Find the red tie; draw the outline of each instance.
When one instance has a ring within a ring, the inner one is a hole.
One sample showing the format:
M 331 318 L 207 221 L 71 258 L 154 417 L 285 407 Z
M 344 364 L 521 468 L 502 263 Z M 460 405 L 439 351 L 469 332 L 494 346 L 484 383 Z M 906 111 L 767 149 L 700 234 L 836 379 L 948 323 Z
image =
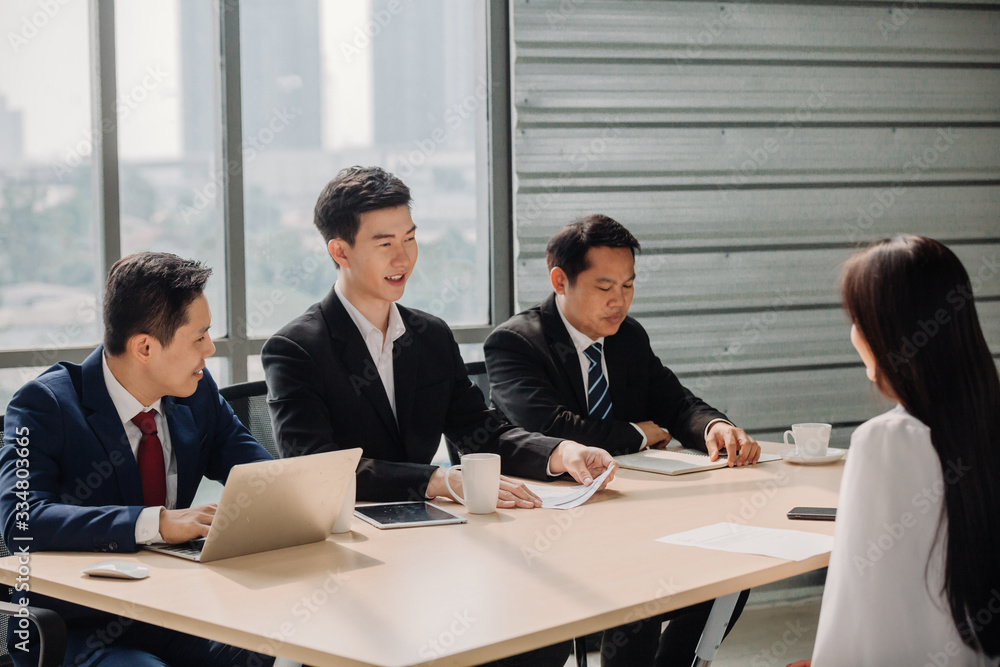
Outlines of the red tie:
M 164 506 L 166 502 L 166 485 L 163 452 L 161 442 L 157 434 L 157 429 L 154 416 L 155 410 L 140 412 L 131 421 L 141 430 L 141 434 L 137 455 L 137 460 L 143 491 L 144 506 Z

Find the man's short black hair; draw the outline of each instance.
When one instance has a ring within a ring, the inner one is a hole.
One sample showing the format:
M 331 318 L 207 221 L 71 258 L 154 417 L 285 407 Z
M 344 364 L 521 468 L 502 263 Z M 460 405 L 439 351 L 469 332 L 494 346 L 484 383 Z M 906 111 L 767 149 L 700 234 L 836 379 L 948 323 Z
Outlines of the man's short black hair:
M 566 274 L 570 284 L 573 285 L 578 275 L 589 268 L 586 257 L 591 247 L 629 248 L 634 256 L 640 248 L 640 244 L 633 234 L 617 221 L 603 214 L 591 214 L 568 224 L 560 229 L 549 241 L 546 248 L 546 258 L 549 271 L 556 267 L 561 268 Z
M 105 289 L 103 309 L 104 333 L 104 346 L 107 353 L 113 356 L 124 354 L 128 339 L 137 334 L 149 334 L 165 347 L 170 345 L 177 330 L 188 322 L 187 308 L 203 292 L 212 269 L 196 261 L 183 259 L 170 253 L 142 252 L 121 258 L 110 270 Z
M 314 212 L 314 223 L 327 244 L 333 239 L 342 239 L 353 247 L 360 224 L 360 215 L 366 212 L 405 205 L 409 206 L 412 200 L 409 189 L 399 178 L 379 167 L 368 167 L 354 166 L 341 171 L 327 184 L 317 200 Z

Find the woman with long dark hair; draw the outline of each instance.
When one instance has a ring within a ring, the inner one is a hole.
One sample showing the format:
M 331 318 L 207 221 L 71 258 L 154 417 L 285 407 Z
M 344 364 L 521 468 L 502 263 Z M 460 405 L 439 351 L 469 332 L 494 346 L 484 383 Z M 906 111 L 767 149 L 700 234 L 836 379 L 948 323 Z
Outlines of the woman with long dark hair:
M 842 302 L 852 322 L 851 337 L 877 390 L 899 406 L 863 424 L 853 435 L 841 487 L 835 538 L 813 654 L 813 667 L 922 665 L 993 665 L 1000 654 L 1000 377 L 979 324 L 969 276 L 957 257 L 940 242 L 917 236 L 898 236 L 872 245 L 849 259 L 842 276 Z

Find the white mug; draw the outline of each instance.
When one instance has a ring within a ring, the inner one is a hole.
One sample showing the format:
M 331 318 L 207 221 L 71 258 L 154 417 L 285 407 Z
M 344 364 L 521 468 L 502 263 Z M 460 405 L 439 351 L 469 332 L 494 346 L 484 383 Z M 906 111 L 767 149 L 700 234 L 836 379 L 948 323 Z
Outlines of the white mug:
M 498 499 L 501 464 L 500 455 L 491 453 L 464 454 L 461 458 L 461 464 L 445 470 L 445 483 L 449 493 L 457 500 L 468 508 L 469 512 L 473 514 L 487 514 L 495 512 Z M 465 494 L 464 498 L 459 496 L 452 488 L 449 482 L 449 473 L 453 470 L 462 470 L 462 484 Z
M 351 529 L 355 506 L 356 496 L 356 474 L 351 475 L 340 510 L 331 532 L 334 533 L 342 533 L 349 532 Z
M 827 455 L 828 444 L 832 428 L 831 424 L 819 423 L 801 423 L 792 425 L 792 430 L 784 432 L 783 437 L 785 445 L 794 444 L 798 455 L 805 457 L 823 457 Z M 793 439 L 793 443 L 788 442 L 789 434 Z

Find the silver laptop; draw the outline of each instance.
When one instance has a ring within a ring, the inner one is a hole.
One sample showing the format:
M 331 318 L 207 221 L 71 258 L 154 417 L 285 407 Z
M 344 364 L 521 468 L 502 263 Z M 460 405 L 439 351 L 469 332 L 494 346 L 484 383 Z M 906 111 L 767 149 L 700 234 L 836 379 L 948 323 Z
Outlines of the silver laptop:
M 350 479 L 355 475 L 362 449 L 353 449 L 237 465 L 231 469 L 207 537 L 187 543 L 173 545 L 161 544 L 145 545 L 146 549 L 201 562 L 206 562 L 321 541 L 329 536 L 345 497 Z

